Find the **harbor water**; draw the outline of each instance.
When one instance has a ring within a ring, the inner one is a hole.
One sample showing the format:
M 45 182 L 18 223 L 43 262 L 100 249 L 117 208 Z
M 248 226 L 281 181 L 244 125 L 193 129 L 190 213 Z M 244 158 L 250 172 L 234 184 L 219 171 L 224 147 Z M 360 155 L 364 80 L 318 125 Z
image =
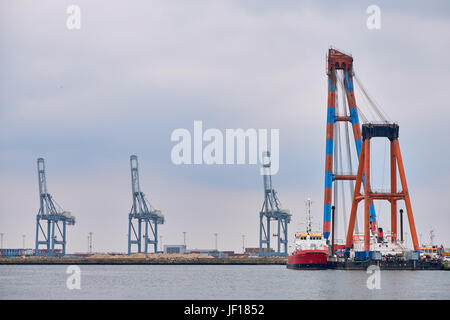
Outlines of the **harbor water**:
M 450 299 L 450 272 L 444 271 L 379 271 L 377 286 L 369 288 L 370 277 L 376 275 L 361 271 L 325 270 L 288 270 L 284 265 L 81 265 L 74 268 L 80 271 L 78 280 L 79 288 L 69 289 L 68 280 L 73 275 L 67 265 L 0 265 L 0 299 L 157 299 L 173 299 L 177 300 L 198 299 L 254 299 L 258 300 L 340 299 Z

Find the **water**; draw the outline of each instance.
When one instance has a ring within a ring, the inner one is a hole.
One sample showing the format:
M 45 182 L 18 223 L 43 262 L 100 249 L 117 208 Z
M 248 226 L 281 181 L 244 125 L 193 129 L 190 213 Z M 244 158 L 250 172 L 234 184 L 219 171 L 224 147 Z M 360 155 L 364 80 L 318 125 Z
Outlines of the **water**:
M 255 266 L 241 265 L 81 265 L 81 290 L 68 290 L 66 282 L 70 275 L 66 273 L 68 266 L 60 265 L 0 265 L 0 299 L 183 299 L 264 299 L 269 300 L 288 299 L 450 299 L 450 272 L 444 271 L 380 271 L 380 289 L 369 290 L 366 283 L 369 276 L 365 271 L 314 270 L 288 270 L 285 266 L 277 265 Z

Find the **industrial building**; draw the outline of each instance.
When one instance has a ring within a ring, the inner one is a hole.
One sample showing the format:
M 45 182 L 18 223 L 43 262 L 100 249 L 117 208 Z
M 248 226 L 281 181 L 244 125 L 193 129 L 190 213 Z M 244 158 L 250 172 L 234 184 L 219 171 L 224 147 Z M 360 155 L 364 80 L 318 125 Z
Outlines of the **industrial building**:
M 163 248 L 163 253 L 164 253 L 173 254 L 171 253 L 180 254 L 184 254 L 188 253 L 186 249 L 186 245 L 164 245 Z
M 5 249 L 0 249 L 0 256 L 9 257 L 29 256 L 36 255 L 36 253 L 35 249 L 28 248 L 24 249 L 20 248 L 3 248 Z M 37 255 L 49 255 L 49 253 L 44 249 L 40 249 Z M 62 254 L 62 250 L 60 249 L 55 249 L 53 253 L 53 255 L 60 255 Z

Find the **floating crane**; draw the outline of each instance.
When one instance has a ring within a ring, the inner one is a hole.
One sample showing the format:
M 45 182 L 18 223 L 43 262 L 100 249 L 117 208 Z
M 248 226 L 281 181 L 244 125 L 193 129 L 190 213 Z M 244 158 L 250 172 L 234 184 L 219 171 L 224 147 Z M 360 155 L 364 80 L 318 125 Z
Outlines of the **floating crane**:
M 354 232 L 358 234 L 357 209 L 359 201 L 364 200 L 364 249 L 358 256 L 362 258 L 369 258 L 371 249 L 371 238 L 378 230 L 378 235 L 383 235 L 382 228 L 378 228 L 378 224 L 373 200 L 388 200 L 391 206 L 391 243 L 404 249 L 401 241 L 397 243 L 397 201 L 401 200 L 405 202 L 415 252 L 419 250 L 409 194 L 398 140 L 399 126 L 390 120 L 386 114 L 368 93 L 355 73 L 353 67 L 353 58 L 349 55 L 330 47 L 327 58 L 328 95 L 326 139 L 325 185 L 324 202 L 324 219 L 323 226 L 324 236 L 328 240 L 331 230 L 331 207 L 335 207 L 337 217 L 339 195 L 338 186 L 349 181 L 351 200 L 350 219 L 347 224 L 344 189 L 342 187 L 342 215 L 344 222 L 344 227 L 348 225 L 345 236 L 346 242 L 345 247 L 347 256 L 353 246 Z M 370 140 L 375 137 L 384 137 L 389 139 L 391 155 L 391 190 L 387 192 L 373 192 L 371 187 L 370 164 Z M 354 89 L 359 89 L 362 97 L 369 105 L 369 111 L 375 120 L 368 121 L 367 117 L 356 103 Z M 398 169 L 403 190 L 397 191 L 397 166 Z M 357 160 L 357 173 L 353 172 L 352 160 L 354 155 Z M 350 148 L 350 137 L 353 133 L 355 148 Z M 338 95 L 338 91 L 343 92 L 342 105 Z M 353 77 L 356 81 L 357 86 L 353 86 Z M 359 118 L 363 120 L 362 131 Z
M 44 158 L 38 158 L 37 161 L 38 177 L 40 200 L 40 208 L 36 218 L 36 232 L 35 255 L 47 255 L 51 256 L 58 255 L 66 255 L 66 249 L 67 237 L 66 234 L 66 225 L 75 225 L 75 218 L 69 211 L 63 211 L 61 207 L 56 202 L 48 192 L 47 189 Z M 59 252 L 55 248 L 56 244 L 61 246 L 61 251 Z M 41 245 L 45 245 L 45 250 L 40 249 Z M 47 225 L 45 227 L 45 221 L 47 221 Z
M 266 256 L 272 255 L 279 256 L 287 256 L 288 244 L 288 224 L 291 219 L 291 215 L 288 209 L 283 209 L 279 200 L 276 192 L 272 187 L 270 152 L 265 150 L 262 157 L 263 161 L 264 198 L 264 200 L 262 208 L 260 212 L 260 223 L 259 256 Z M 272 220 L 277 221 L 278 225 L 278 231 L 275 235 L 277 238 L 277 252 L 271 252 L 270 237 L 270 225 Z M 280 248 L 283 244 L 283 250 Z
M 164 223 L 164 217 L 159 209 L 158 211 L 152 207 L 146 198 L 144 194 L 140 189 L 138 166 L 138 160 L 136 155 L 131 155 L 130 158 L 131 174 L 132 198 L 133 204 L 129 216 L 128 241 L 128 254 L 132 254 L 132 245 L 136 245 L 138 254 L 142 252 L 142 244 L 143 246 L 144 253 L 148 253 L 148 246 L 153 244 L 155 253 L 157 252 L 158 244 L 158 225 Z

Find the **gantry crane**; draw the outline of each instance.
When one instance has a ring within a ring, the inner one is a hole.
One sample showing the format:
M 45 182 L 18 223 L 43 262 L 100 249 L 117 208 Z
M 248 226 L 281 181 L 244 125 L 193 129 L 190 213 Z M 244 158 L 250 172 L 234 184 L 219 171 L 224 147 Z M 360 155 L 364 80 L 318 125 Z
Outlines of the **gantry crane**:
M 148 253 L 148 245 L 153 244 L 155 253 L 157 252 L 158 244 L 158 225 L 164 223 L 164 217 L 159 210 L 154 209 L 150 204 L 143 193 L 140 189 L 138 166 L 138 160 L 136 155 L 132 155 L 130 158 L 131 174 L 132 196 L 132 207 L 129 216 L 128 241 L 128 254 L 132 254 L 132 245 L 137 245 L 137 252 L 142 253 L 142 239 L 143 241 L 144 253 Z M 142 229 L 144 226 L 144 233 Z
M 265 151 L 262 156 L 263 162 L 264 197 L 264 200 L 262 208 L 260 212 L 260 228 L 259 251 L 260 256 L 276 255 L 277 256 L 288 256 L 288 224 L 292 218 L 289 210 L 283 209 L 275 191 L 272 186 L 270 151 Z M 270 226 L 272 220 L 277 222 L 277 251 L 272 253 L 271 249 L 270 240 L 271 235 Z M 281 247 L 283 244 L 283 250 Z
M 75 218 L 69 211 L 63 211 L 61 207 L 56 202 L 48 192 L 47 189 L 44 158 L 38 158 L 37 161 L 38 177 L 40 201 L 40 208 L 36 218 L 36 231 L 35 254 L 38 255 L 66 255 L 66 249 L 67 238 L 66 234 L 66 225 L 75 225 Z M 61 250 L 59 253 L 56 247 L 57 245 L 61 245 Z M 41 245 L 45 245 L 45 249 L 40 249 Z M 47 221 L 46 225 L 42 221 Z

